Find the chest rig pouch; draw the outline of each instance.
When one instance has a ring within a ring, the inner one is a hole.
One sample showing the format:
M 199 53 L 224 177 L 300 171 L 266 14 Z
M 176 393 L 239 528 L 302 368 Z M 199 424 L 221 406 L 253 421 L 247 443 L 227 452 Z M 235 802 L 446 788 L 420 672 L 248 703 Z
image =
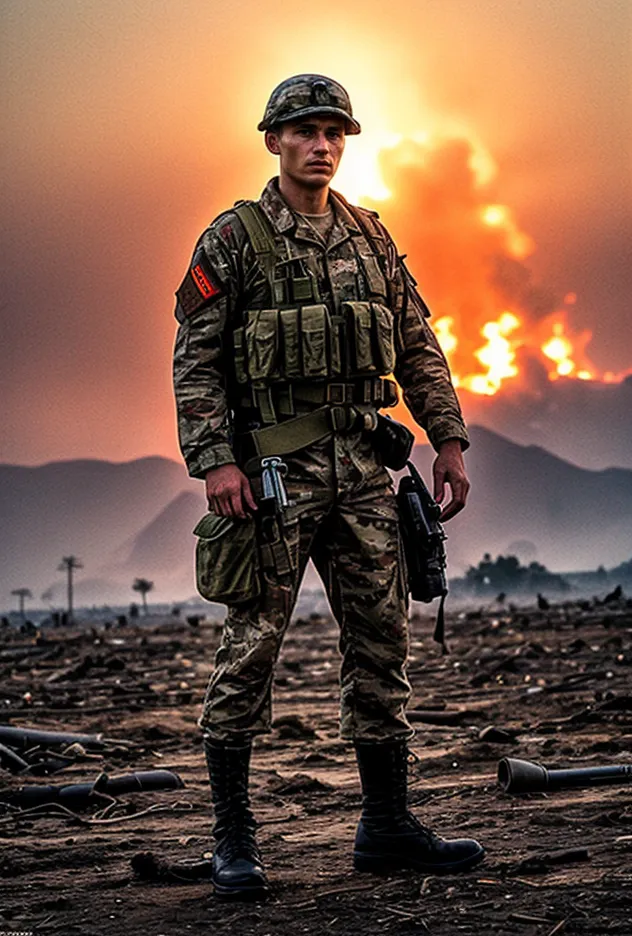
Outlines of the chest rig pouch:
M 269 281 L 276 308 L 258 308 L 245 310 L 243 325 L 234 331 L 235 377 L 238 384 L 250 384 L 255 393 L 279 384 L 298 385 L 316 381 L 326 383 L 386 376 L 392 372 L 395 362 L 394 316 L 387 304 L 389 299 L 387 281 L 381 270 L 371 236 L 361 224 L 371 255 L 359 257 L 371 298 L 342 302 L 337 310 L 322 302 L 315 277 L 302 261 L 295 259 L 285 260 L 279 257 L 273 229 L 260 207 L 255 202 L 241 202 L 234 208 L 245 228 L 260 267 Z

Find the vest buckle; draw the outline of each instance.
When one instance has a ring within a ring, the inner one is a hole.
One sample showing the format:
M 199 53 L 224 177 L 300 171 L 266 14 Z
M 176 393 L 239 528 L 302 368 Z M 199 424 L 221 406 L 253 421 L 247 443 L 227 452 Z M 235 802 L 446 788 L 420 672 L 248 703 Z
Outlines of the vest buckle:
M 329 383 L 326 387 L 325 399 L 327 403 L 335 405 L 341 405 L 353 403 L 353 385 L 344 383 Z

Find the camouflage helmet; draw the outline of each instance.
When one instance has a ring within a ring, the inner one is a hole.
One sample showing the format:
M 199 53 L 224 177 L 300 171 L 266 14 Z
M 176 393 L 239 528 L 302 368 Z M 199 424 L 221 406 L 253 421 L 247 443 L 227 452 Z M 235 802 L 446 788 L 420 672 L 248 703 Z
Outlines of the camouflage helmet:
M 360 124 L 353 118 L 351 103 L 347 92 L 339 83 L 327 77 L 316 74 L 300 74 L 284 80 L 274 89 L 267 103 L 263 118 L 257 128 L 262 131 L 273 129 L 277 124 L 290 120 L 295 120 L 310 114 L 330 114 L 342 117 L 346 120 L 346 134 L 357 134 L 361 132 Z

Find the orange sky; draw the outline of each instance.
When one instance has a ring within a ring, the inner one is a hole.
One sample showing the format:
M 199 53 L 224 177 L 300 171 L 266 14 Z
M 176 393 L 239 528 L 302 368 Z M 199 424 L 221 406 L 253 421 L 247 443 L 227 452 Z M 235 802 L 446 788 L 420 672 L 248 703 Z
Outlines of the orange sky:
M 271 88 L 285 76 L 305 70 L 331 74 L 347 86 L 364 133 L 349 140 L 337 186 L 351 197 L 380 194 L 385 181 L 377 169 L 379 151 L 403 138 L 467 140 L 498 201 L 510 206 L 517 223 L 538 248 L 528 261 L 533 278 L 558 295 L 575 291 L 574 325 L 593 329 L 590 355 L 601 370 L 631 367 L 629 302 L 632 286 L 629 252 L 632 199 L 631 4 L 625 0 L 556 0 L 555 4 L 509 0 L 319 3 L 181 0 L 179 4 L 141 0 L 5 0 L 1 7 L 2 131 L 2 342 L 0 347 L 3 411 L 0 460 L 23 464 L 76 456 L 121 459 L 156 453 L 177 457 L 170 377 L 173 297 L 198 234 L 214 214 L 240 197 L 255 197 L 276 168 L 255 128 Z M 381 216 L 392 225 L 424 292 L 435 290 L 429 251 L 415 235 L 415 211 L 389 200 L 380 203 Z

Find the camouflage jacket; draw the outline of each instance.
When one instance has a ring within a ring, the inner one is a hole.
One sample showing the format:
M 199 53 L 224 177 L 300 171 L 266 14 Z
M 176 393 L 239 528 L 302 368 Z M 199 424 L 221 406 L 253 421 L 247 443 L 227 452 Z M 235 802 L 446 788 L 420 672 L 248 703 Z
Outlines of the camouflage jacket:
M 180 444 L 190 475 L 202 479 L 209 469 L 235 461 L 231 443 L 231 412 L 234 406 L 230 393 L 231 343 L 227 338 L 240 323 L 245 308 L 274 308 L 268 279 L 261 269 L 243 225 L 235 212 L 230 210 L 216 217 L 198 241 L 186 279 L 179 290 L 175 314 L 179 324 L 174 353 L 174 380 Z M 415 419 L 425 430 L 435 450 L 447 439 L 459 438 L 464 449 L 468 444 L 467 432 L 445 358 L 427 319 L 429 312 L 388 233 L 378 221 L 383 237 L 385 260 L 382 268 L 388 280 L 390 303 L 396 322 L 396 365 L 393 373 L 403 391 L 404 401 Z M 288 256 L 307 264 L 311 276 L 315 276 L 323 302 L 336 309 L 343 302 L 367 298 L 366 270 L 374 257 L 370 243 L 341 198 L 331 191 L 331 200 L 334 210 L 334 224 L 326 245 L 307 221 L 292 211 L 280 193 L 277 178 L 267 184 L 259 203 L 277 234 L 282 236 Z

